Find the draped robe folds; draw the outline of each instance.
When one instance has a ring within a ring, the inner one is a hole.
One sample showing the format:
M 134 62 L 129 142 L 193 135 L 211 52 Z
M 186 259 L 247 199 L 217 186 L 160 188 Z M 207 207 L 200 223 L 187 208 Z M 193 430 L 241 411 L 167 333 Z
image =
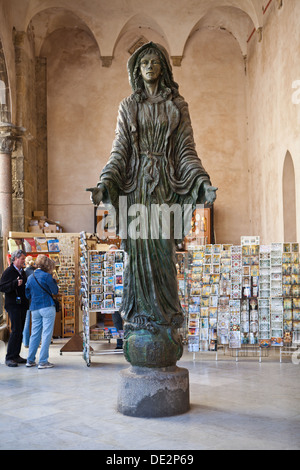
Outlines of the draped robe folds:
M 119 108 L 116 133 L 110 158 L 103 170 L 98 185 L 104 185 L 104 203 L 112 203 L 119 217 L 119 196 L 127 196 L 127 211 L 135 204 L 141 204 L 147 208 L 146 238 L 134 237 L 120 233 L 123 246 L 128 255 L 124 278 L 123 302 L 121 312 L 125 325 L 129 323 L 134 328 L 152 328 L 156 325 L 179 328 L 183 321 L 183 314 L 178 295 L 175 255 L 176 243 L 185 236 L 184 231 L 176 241 L 172 229 L 168 238 L 164 238 L 161 227 L 158 237 L 152 237 L 150 212 L 153 204 L 181 205 L 182 212 L 185 204 L 191 204 L 194 209 L 197 202 L 204 203 L 202 184 L 205 180 L 210 183 L 209 177 L 196 153 L 187 103 L 180 97 L 163 99 L 161 96 L 152 102 L 148 100 L 139 103 L 134 94 L 122 101 Z M 127 212 L 126 217 L 129 227 L 131 219 Z

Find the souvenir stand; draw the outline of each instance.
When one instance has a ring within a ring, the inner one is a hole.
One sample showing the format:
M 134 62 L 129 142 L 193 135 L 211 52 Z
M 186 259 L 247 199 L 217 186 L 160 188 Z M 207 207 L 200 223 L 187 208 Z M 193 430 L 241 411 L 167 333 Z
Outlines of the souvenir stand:
M 283 244 L 282 265 L 282 280 L 283 302 L 283 324 L 284 338 L 283 347 L 280 348 L 280 363 L 282 360 L 283 356 L 291 356 L 295 355 L 296 362 L 300 356 L 297 356 L 300 346 L 300 264 L 298 244 L 294 243 L 292 244 L 286 243 Z
M 209 302 L 215 298 L 210 299 L 210 289 L 204 288 L 202 293 L 202 288 L 203 272 L 206 271 L 206 274 L 210 275 L 210 267 L 203 267 L 206 263 L 205 256 L 205 247 L 207 243 L 211 244 L 214 239 L 213 207 L 207 206 L 199 207 L 198 206 L 195 211 L 192 218 L 190 231 L 185 238 L 184 243 L 186 249 L 185 253 L 184 262 L 185 275 L 184 278 L 178 265 L 177 266 L 178 272 L 179 286 L 185 286 L 185 295 L 182 297 L 182 290 L 179 288 L 180 300 L 185 314 L 185 318 L 183 336 L 183 342 L 188 345 L 188 350 L 193 353 L 194 359 L 196 351 L 202 350 L 203 344 L 206 349 L 206 347 L 209 335 L 214 336 L 212 332 L 213 328 L 208 328 L 209 317 L 207 318 Z M 215 350 L 213 338 L 209 349 Z M 202 336 L 200 341 L 200 332 Z M 211 259 L 209 263 L 211 266 Z
M 187 344 L 188 340 L 188 253 L 184 251 L 176 252 L 176 266 L 177 272 L 178 290 L 179 298 L 182 308 L 184 316 L 184 321 L 181 330 L 183 344 Z
M 287 342 L 284 343 L 283 347 L 280 348 L 280 361 L 281 363 L 284 356 L 291 356 L 293 361 L 294 358 L 296 364 L 299 364 L 300 350 L 300 330 L 296 330 L 292 332 L 292 337 L 291 341 Z
M 80 245 L 81 253 L 80 258 L 81 298 L 82 312 L 83 334 L 83 357 L 89 367 L 91 363 L 91 356 L 96 355 L 116 353 L 123 353 L 123 349 L 101 349 L 97 350 L 91 347 L 91 342 L 109 341 L 113 338 L 117 339 L 123 337 L 123 331 L 118 331 L 113 327 L 103 327 L 97 325 L 97 313 L 106 315 L 118 311 L 121 304 L 123 292 L 123 270 L 125 258 L 125 251 L 119 250 L 109 251 L 108 245 L 98 245 L 96 249 L 90 249 L 87 236 L 85 232 L 80 232 Z
M 54 273 L 54 277 L 57 281 L 59 286 L 59 293 L 57 297 L 60 303 L 60 312 L 57 312 L 53 336 L 66 338 L 74 335 L 78 333 L 79 323 L 79 314 L 78 295 L 79 287 L 78 264 L 78 234 L 68 233 L 54 233 L 42 231 L 38 233 L 32 232 L 9 232 L 9 236 L 7 240 L 7 251 L 6 256 L 7 264 L 10 264 L 11 253 L 18 249 L 23 249 L 27 255 L 31 255 L 34 259 L 40 254 L 44 254 L 55 261 L 56 267 Z
M 270 347 L 277 348 L 284 354 L 292 353 L 300 335 L 300 278 L 299 247 L 298 243 L 274 243 L 270 245 L 259 245 L 259 237 L 242 237 L 240 246 L 230 245 L 198 245 L 188 247 L 189 272 L 188 293 L 188 350 L 194 353 L 204 351 L 215 351 L 217 361 L 217 351 L 222 347 L 236 357 L 258 357 L 260 363 L 262 357 L 267 356 Z
M 224 355 L 228 346 L 234 347 L 236 340 L 236 325 L 239 321 L 239 306 L 234 289 L 230 283 L 235 281 L 234 274 L 231 278 L 232 265 L 231 250 L 231 245 L 189 245 L 188 249 L 189 257 L 189 278 L 188 301 L 189 320 L 188 321 L 188 350 L 193 353 L 194 360 L 197 352 L 211 352 L 215 353 L 215 359 L 218 360 L 218 350 L 223 349 Z

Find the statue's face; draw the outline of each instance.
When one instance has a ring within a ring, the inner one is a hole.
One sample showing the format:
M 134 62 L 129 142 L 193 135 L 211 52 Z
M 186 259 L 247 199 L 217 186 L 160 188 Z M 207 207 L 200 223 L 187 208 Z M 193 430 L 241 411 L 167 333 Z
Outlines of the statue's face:
M 159 78 L 161 74 L 161 65 L 159 57 L 155 54 L 153 53 L 149 53 L 144 56 L 141 60 L 140 64 L 140 68 L 143 80 L 147 83 L 155 83 Z

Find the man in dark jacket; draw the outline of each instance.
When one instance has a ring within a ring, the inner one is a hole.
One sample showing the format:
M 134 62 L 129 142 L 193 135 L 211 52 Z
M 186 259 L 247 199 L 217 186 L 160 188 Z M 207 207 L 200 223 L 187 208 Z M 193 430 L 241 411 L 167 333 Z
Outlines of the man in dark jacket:
M 0 291 L 5 293 L 5 308 L 8 313 L 11 325 L 11 332 L 7 348 L 6 361 L 6 365 L 10 367 L 15 367 L 22 363 L 26 363 L 26 359 L 20 358 L 20 353 L 22 341 L 22 334 L 24 326 L 26 314 L 29 306 L 29 302 L 25 295 L 26 274 L 23 269 L 26 255 L 22 250 L 18 250 L 12 253 L 11 258 L 12 263 L 3 273 L 0 282 Z

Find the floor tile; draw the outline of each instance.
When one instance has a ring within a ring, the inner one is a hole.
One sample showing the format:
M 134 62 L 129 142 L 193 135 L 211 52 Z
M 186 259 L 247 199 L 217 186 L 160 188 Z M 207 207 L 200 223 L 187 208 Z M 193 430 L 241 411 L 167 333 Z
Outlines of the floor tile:
M 69 450 L 76 449 L 113 451 L 118 450 L 167 450 L 242 449 L 300 449 L 300 406 L 299 399 L 300 377 L 300 365 L 295 365 L 287 359 L 280 365 L 278 353 L 262 359 L 262 364 L 255 358 L 240 358 L 237 363 L 234 356 L 219 354 L 216 362 L 214 354 L 202 353 L 194 355 L 185 351 L 178 365 L 189 370 L 191 408 L 189 412 L 177 416 L 158 418 L 135 418 L 122 415 L 117 410 L 119 372 L 129 366 L 122 355 L 93 355 L 91 366 L 87 367 L 80 353 L 60 353 L 60 349 L 64 344 L 63 340 L 55 340 L 50 349 L 50 361 L 55 364 L 55 368 L 47 370 L 29 369 L 22 365 L 13 369 L 0 364 L 0 449 L 46 449 Z M 20 354 L 26 357 L 26 349 Z

